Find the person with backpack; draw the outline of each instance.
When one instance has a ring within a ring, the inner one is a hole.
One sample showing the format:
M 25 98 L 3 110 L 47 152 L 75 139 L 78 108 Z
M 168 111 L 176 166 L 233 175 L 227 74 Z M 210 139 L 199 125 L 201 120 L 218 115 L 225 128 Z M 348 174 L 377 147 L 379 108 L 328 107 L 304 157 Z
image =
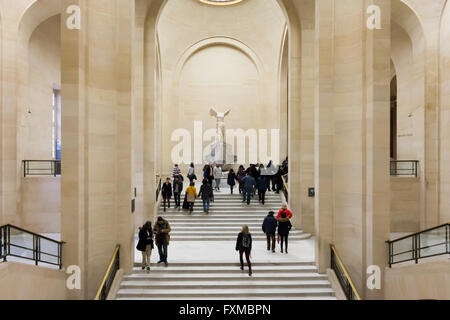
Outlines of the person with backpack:
M 186 193 L 186 199 L 188 203 L 189 208 L 189 212 L 192 213 L 194 208 L 195 201 L 198 197 L 197 191 L 195 187 L 195 183 L 193 182 L 191 182 L 189 187 L 187 188 Z
M 204 179 L 203 182 L 202 186 L 200 187 L 200 191 L 198 196 L 202 198 L 203 204 L 203 209 L 206 214 L 209 214 L 210 204 L 211 200 L 213 200 L 214 196 L 212 188 L 207 179 Z
M 242 180 L 244 185 L 243 186 L 243 202 L 247 202 L 247 205 L 250 205 L 252 195 L 253 195 L 255 184 L 256 186 L 256 182 L 255 180 L 251 175 L 247 174 L 247 176 Z
M 291 211 L 288 208 L 287 204 L 285 203 L 283 203 L 281 208 L 277 215 L 276 220 L 278 220 L 282 217 L 282 213 L 286 213 L 286 215 L 288 219 L 292 219 L 293 215 Z
M 292 230 L 292 225 L 290 221 L 287 217 L 286 212 L 282 212 L 280 219 L 278 219 L 278 234 L 281 240 L 281 253 L 283 253 L 283 244 L 285 244 L 285 253 L 288 254 L 288 238 L 291 228 Z
M 266 234 L 267 240 L 267 251 L 268 251 L 272 250 L 275 254 L 275 248 L 276 244 L 275 237 L 278 223 L 274 216 L 274 212 L 270 211 L 268 215 L 264 220 L 262 227 L 262 231 Z
M 170 237 L 169 233 L 171 232 L 171 228 L 169 222 L 161 217 L 158 217 L 157 221 L 153 229 L 155 236 L 156 244 L 158 248 L 160 259 L 158 263 L 165 263 L 165 266 L 168 266 L 167 257 L 168 259 L 168 246 L 170 242 Z
M 150 260 L 153 247 L 154 249 L 153 236 L 152 223 L 148 220 L 139 230 L 139 240 L 136 249 L 142 252 L 142 270 L 150 271 Z
M 233 191 L 234 187 L 236 184 L 237 177 L 233 169 L 230 169 L 227 179 L 227 183 L 230 187 L 231 194 L 233 194 Z
M 166 202 L 168 205 L 169 210 L 170 208 L 170 200 L 172 196 L 172 188 L 171 179 L 169 178 L 167 178 L 165 183 L 163 184 L 162 189 L 163 204 L 164 208 L 164 212 L 166 212 Z
M 244 267 L 243 256 L 245 254 L 246 259 L 249 270 L 249 276 L 253 275 L 252 274 L 252 268 L 250 258 L 252 247 L 252 237 L 250 233 L 249 228 L 248 226 L 244 225 L 241 232 L 239 233 L 236 244 L 236 249 L 239 253 L 240 259 L 240 269 L 244 271 Z
M 177 176 L 173 184 L 173 192 L 175 204 L 175 209 L 177 209 L 181 210 L 181 194 L 183 190 L 183 183 L 179 176 Z

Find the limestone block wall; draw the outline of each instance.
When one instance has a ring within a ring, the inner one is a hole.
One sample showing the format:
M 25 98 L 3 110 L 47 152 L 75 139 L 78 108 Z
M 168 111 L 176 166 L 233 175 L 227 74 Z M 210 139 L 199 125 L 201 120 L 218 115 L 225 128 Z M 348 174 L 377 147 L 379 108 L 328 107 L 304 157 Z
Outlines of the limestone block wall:
M 215 119 L 209 115 L 209 108 L 214 107 L 219 111 L 233 110 L 226 120 L 227 129 L 280 129 L 279 72 L 286 19 L 278 4 L 274 1 L 247 0 L 236 6 L 224 7 L 212 7 L 196 1 L 168 1 L 161 14 L 158 24 L 158 34 L 162 76 L 161 137 L 161 153 L 162 171 L 168 172 L 172 169 L 171 152 L 177 143 L 171 141 L 171 134 L 175 129 L 182 128 L 190 131 L 193 139 L 193 121 L 202 121 L 204 130 L 215 128 Z M 185 19 L 191 16 L 203 17 L 200 19 Z M 204 147 L 209 143 L 205 142 Z
M 21 219 L 22 223 L 20 227 L 36 233 L 61 233 L 61 181 L 60 177 L 29 177 L 25 178 L 22 178 L 22 193 L 21 195 L 22 209 Z
M 420 180 L 416 178 L 403 178 L 391 177 L 390 188 L 390 233 L 412 233 L 420 231 L 420 191 L 421 189 Z
M 64 271 L 40 267 L 32 265 L 13 262 L 9 262 L 0 264 L 0 281 L 2 284 L 0 287 L 0 300 L 65 300 L 66 296 L 66 275 Z
M 440 102 L 441 104 L 439 118 L 439 126 L 440 130 L 439 134 L 440 140 L 440 183 L 439 188 L 440 194 L 440 223 L 445 223 L 450 222 L 450 28 L 448 27 L 450 24 L 450 6 L 447 2 L 441 21 L 441 34 L 440 45 L 441 43 L 440 66 L 441 73 L 440 80 Z
M 392 268 L 386 268 L 384 281 L 385 293 L 385 299 L 390 300 L 450 300 L 450 274 L 448 271 L 450 267 L 450 260 L 444 258 L 426 262 L 420 262 L 418 265 L 412 264 L 404 266 L 395 266 Z

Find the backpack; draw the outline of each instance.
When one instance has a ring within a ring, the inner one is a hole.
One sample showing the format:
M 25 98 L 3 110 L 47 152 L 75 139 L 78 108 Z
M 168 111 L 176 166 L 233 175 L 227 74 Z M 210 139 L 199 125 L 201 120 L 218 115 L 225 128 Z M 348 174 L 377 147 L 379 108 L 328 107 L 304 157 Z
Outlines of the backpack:
M 249 249 L 250 247 L 250 236 L 244 234 L 242 240 L 242 247 L 246 249 Z

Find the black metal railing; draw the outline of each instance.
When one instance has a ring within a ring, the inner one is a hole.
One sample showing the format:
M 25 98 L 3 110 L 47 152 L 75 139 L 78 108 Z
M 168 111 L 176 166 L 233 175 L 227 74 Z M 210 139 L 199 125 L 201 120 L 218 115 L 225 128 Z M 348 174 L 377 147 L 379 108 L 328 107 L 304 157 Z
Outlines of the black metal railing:
M 432 228 L 387 242 L 389 249 L 389 264 L 390 268 L 394 264 L 411 261 L 415 261 L 416 264 L 421 259 L 442 255 L 450 254 L 450 223 L 449 223 Z
M 289 203 L 289 190 L 287 181 L 288 177 L 287 173 L 286 175 L 285 175 L 281 177 L 282 180 L 282 184 L 281 189 L 284 194 L 285 198 L 287 203 Z
M 335 273 L 340 284 L 348 300 L 361 300 L 361 299 L 342 261 L 334 245 L 330 245 L 331 257 L 331 268 Z
M 418 175 L 419 161 L 415 160 L 392 160 L 390 163 L 390 175 L 393 176 L 412 176 L 417 177 Z
M 107 269 L 103 279 L 96 295 L 95 300 L 107 300 L 108 296 L 116 275 L 118 270 L 120 269 L 120 245 L 117 245 Z
M 41 263 L 58 266 L 61 270 L 62 264 L 62 246 L 64 242 L 57 241 L 12 225 L 0 226 L 0 260 L 7 261 L 8 257 L 12 257 L 34 261 L 36 266 Z
M 24 177 L 31 176 L 52 176 L 57 177 L 55 176 L 61 175 L 61 160 L 23 160 L 23 171 Z

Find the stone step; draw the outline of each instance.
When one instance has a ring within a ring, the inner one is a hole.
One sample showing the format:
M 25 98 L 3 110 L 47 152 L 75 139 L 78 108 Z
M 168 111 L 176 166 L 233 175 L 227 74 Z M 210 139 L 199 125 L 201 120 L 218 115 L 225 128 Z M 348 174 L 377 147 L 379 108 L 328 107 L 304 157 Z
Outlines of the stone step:
M 330 288 L 278 288 L 278 287 L 267 289 L 241 288 L 224 289 L 205 289 L 201 288 L 191 289 L 153 289 L 149 290 L 143 289 L 120 289 L 117 295 L 118 298 L 127 297 L 127 296 L 151 298 L 155 297 L 171 299 L 172 297 L 201 298 L 207 296 L 211 298 L 214 297 L 218 299 L 222 297 L 233 297 L 238 298 L 243 296 L 262 297 L 270 296 L 274 297 L 282 297 L 286 296 L 295 297 L 302 297 L 307 296 L 311 297 L 324 296 L 334 296 L 334 291 Z
M 233 236 L 222 235 L 210 236 L 200 236 L 202 235 L 192 236 L 183 235 L 177 236 L 171 235 L 171 241 L 236 241 L 237 237 L 237 235 Z M 294 235 L 290 236 L 289 241 L 297 241 L 309 239 L 311 238 L 311 234 L 301 233 L 303 234 L 298 235 Z M 266 237 L 264 236 L 254 236 L 252 241 L 266 241 Z
M 216 231 L 212 231 L 205 229 L 199 230 L 202 232 L 200 233 L 195 230 L 186 229 L 182 230 L 176 229 L 178 230 L 172 230 L 170 234 L 172 239 L 172 236 L 183 236 L 188 235 L 188 236 L 192 235 L 194 236 L 199 235 L 206 236 L 219 235 L 223 236 L 228 235 L 236 237 L 240 231 L 240 229 L 227 231 L 228 230 L 221 230 L 220 232 Z M 301 231 L 295 230 L 291 230 L 290 235 L 289 233 L 289 238 L 294 237 L 292 236 L 303 234 L 303 232 Z M 256 237 L 264 237 L 264 239 L 266 239 L 266 235 L 262 233 L 262 230 L 261 233 L 253 233 L 252 236 L 253 240 Z
M 240 266 L 240 264 L 235 262 L 217 261 L 212 262 L 206 261 L 200 261 L 196 262 L 192 262 L 188 263 L 182 262 L 172 262 L 170 267 L 235 267 L 235 268 Z M 271 266 L 275 268 L 279 266 L 315 266 L 315 261 L 288 261 L 266 262 L 259 262 L 256 261 L 251 264 L 258 267 L 267 267 Z M 133 267 L 140 267 L 142 264 L 135 262 Z
M 170 281 L 136 280 L 127 280 L 123 281 L 120 287 L 122 289 L 146 289 L 150 290 L 159 289 L 222 289 L 245 288 L 261 289 L 262 288 L 270 289 L 274 287 L 285 288 L 330 288 L 331 286 L 328 280 L 306 281 L 308 280 L 282 280 L 270 281 L 254 279 L 247 277 L 251 280 L 245 281 L 240 280 L 236 281 L 226 281 L 218 282 L 214 280 L 210 280 L 182 281 L 178 282 Z
M 295 297 L 282 296 L 280 297 L 283 301 L 286 300 L 304 301 L 319 300 L 337 300 L 337 298 L 333 296 L 311 296 Z M 255 297 L 249 296 L 240 296 L 238 300 L 249 301 L 256 300 L 269 301 L 273 301 L 274 298 L 270 294 L 266 296 L 259 296 Z M 230 301 L 237 300 L 232 296 L 228 297 L 208 297 L 204 296 L 206 297 L 190 298 L 188 300 L 198 300 L 202 301 L 213 300 L 232 300 Z M 149 300 L 145 297 L 136 297 L 130 296 L 132 297 L 125 297 L 117 298 L 117 300 L 123 300 L 121 301 L 132 300 Z M 168 300 L 168 297 L 152 297 L 151 300 Z M 186 297 L 170 297 L 170 300 L 186 300 Z
M 149 272 L 142 272 L 124 276 L 124 281 L 133 280 L 146 280 L 154 282 L 163 281 L 173 281 L 178 283 L 180 281 L 203 281 L 212 279 L 215 281 L 251 281 L 256 279 L 263 281 L 271 281 L 284 280 L 288 281 L 301 280 L 307 281 L 308 280 L 328 280 L 327 276 L 312 272 L 299 272 L 281 273 L 273 271 L 271 272 L 263 272 L 259 271 L 253 274 L 251 279 L 248 274 L 242 273 L 224 273 L 219 275 L 215 273 L 153 273 L 152 270 Z M 151 268 L 153 270 L 153 264 Z
M 213 222 L 222 223 L 226 223 L 226 222 L 238 224 L 240 225 L 250 223 L 257 223 L 262 224 L 263 220 L 258 217 L 244 217 L 240 216 L 236 217 L 220 217 L 190 216 L 184 217 L 174 217 L 168 220 L 171 226 L 173 222 L 179 223 L 200 222 L 209 223 L 215 223 Z
M 242 226 L 238 225 L 226 227 L 208 226 L 187 227 L 185 226 L 175 226 L 171 225 L 172 234 L 174 232 L 178 232 L 187 230 L 192 231 L 209 231 L 222 232 L 220 231 L 229 232 L 234 232 L 237 234 L 242 230 Z M 253 226 L 249 226 L 250 229 L 253 229 L 253 233 L 256 230 L 262 230 L 261 227 L 261 222 L 260 224 Z M 297 231 L 298 232 L 304 232 L 301 230 L 292 229 L 291 232 Z
M 238 266 L 192 266 L 188 265 L 182 266 L 171 266 L 169 260 L 169 266 L 165 268 L 164 264 L 157 264 L 152 267 L 151 270 L 152 273 L 213 273 L 217 274 L 234 273 L 238 274 L 242 272 Z M 272 266 L 260 266 L 256 265 L 253 269 L 254 273 L 260 272 L 265 273 L 269 272 L 280 273 L 296 273 L 307 272 L 312 273 L 317 271 L 316 267 L 312 265 L 280 265 L 275 268 Z M 147 271 L 143 270 L 139 267 L 133 267 L 133 273 L 146 273 Z

